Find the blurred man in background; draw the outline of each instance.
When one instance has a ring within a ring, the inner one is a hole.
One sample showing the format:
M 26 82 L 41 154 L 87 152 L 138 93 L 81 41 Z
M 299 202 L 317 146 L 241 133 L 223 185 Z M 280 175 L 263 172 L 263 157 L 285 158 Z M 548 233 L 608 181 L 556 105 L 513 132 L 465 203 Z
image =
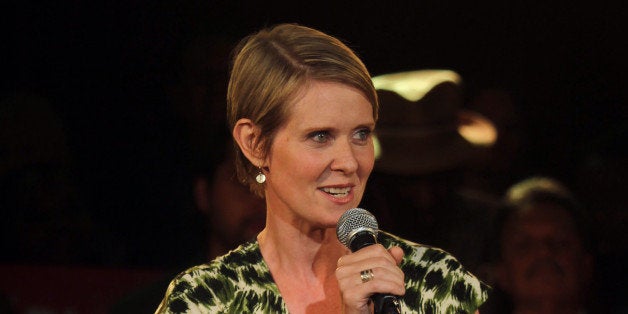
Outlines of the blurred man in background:
M 494 313 L 549 313 L 585 313 L 589 304 L 589 287 L 592 283 L 593 261 L 590 242 L 583 210 L 570 191 L 559 182 L 548 177 L 532 177 L 513 185 L 507 192 L 505 200 L 508 207 L 504 209 L 498 221 L 497 261 L 495 271 L 496 286 L 506 297 L 506 301 Z

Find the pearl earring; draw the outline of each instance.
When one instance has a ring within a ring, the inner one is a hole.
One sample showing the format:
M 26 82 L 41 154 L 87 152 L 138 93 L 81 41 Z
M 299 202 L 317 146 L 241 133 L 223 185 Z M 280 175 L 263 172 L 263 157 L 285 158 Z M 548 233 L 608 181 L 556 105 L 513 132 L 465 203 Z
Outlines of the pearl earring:
M 256 177 L 256 182 L 260 183 L 258 184 L 262 184 L 266 181 L 266 177 L 265 175 L 262 171 L 261 166 L 259 169 L 259 172 Z

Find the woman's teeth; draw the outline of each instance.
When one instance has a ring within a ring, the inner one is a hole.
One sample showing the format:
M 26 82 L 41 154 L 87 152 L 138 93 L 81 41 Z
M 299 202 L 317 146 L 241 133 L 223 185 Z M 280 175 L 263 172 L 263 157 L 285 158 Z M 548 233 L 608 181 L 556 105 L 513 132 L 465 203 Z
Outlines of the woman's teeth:
M 343 197 L 348 195 L 351 189 L 352 188 L 346 187 L 344 188 L 322 188 L 323 191 L 335 197 Z

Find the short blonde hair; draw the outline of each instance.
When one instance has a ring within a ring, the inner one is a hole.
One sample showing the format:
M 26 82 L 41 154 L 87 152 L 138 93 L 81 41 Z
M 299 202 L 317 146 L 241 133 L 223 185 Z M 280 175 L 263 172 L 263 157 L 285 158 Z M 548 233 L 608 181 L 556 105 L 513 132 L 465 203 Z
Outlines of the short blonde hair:
M 237 45 L 233 52 L 231 71 L 227 94 L 227 117 L 229 126 L 232 130 L 239 119 L 248 118 L 260 129 L 260 136 L 256 144 L 265 158 L 270 151 L 274 135 L 287 119 L 290 111 L 289 105 L 299 91 L 310 81 L 324 81 L 345 84 L 361 91 L 372 105 L 374 119 L 377 120 L 378 106 L 377 94 L 373 86 L 370 74 L 363 63 L 352 50 L 339 40 L 318 30 L 294 24 L 282 24 L 259 31 L 246 37 Z M 248 184 L 255 193 L 263 197 L 263 186 L 255 182 L 254 178 L 258 171 L 258 167 L 250 163 L 236 146 L 236 169 L 240 180 Z

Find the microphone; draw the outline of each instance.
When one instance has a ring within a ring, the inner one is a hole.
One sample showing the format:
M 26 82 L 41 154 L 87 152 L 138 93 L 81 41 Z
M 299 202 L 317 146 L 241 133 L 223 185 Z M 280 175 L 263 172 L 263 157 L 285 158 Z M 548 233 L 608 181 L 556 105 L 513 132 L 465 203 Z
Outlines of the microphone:
M 352 208 L 345 212 L 340 218 L 337 224 L 336 231 L 337 236 L 340 242 L 347 247 L 354 253 L 364 247 L 372 245 L 377 243 L 378 224 L 376 219 L 371 213 L 364 209 L 360 208 Z M 374 313 L 381 314 L 397 314 L 401 313 L 400 304 L 397 296 L 388 294 L 381 294 L 377 293 L 371 296 L 371 299 L 374 304 Z

